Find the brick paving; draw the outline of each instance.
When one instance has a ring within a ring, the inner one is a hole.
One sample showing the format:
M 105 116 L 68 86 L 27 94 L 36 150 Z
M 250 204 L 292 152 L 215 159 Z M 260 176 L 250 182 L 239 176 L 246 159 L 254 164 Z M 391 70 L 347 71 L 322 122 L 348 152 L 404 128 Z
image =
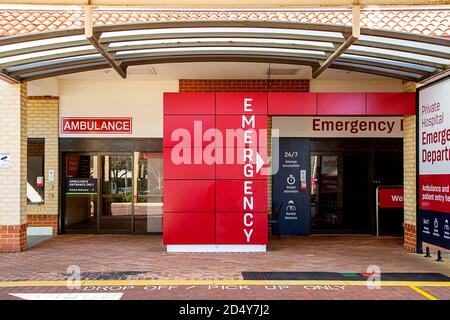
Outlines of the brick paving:
M 422 300 L 428 299 L 406 286 L 400 287 L 384 287 L 370 290 L 364 286 L 319 286 L 315 285 L 301 286 L 265 286 L 261 285 L 233 286 L 167 286 L 158 286 L 148 285 L 146 286 L 111 287 L 105 286 L 90 286 L 79 289 L 68 289 L 64 287 L 12 287 L 0 289 L 0 300 L 21 300 L 20 294 L 54 294 L 53 299 L 58 299 L 58 294 L 76 294 L 85 295 L 85 299 L 95 299 L 95 295 L 106 294 L 106 295 L 123 294 L 121 299 L 142 300 L 229 300 L 328 300 L 401 300 L 409 299 Z M 450 288 L 432 288 L 422 288 L 439 299 L 446 300 L 450 299 Z M 39 296 L 34 298 L 39 299 Z
M 114 279 L 114 273 L 121 273 L 119 279 L 173 280 L 177 279 L 190 280 L 242 280 L 241 271 L 317 271 L 365 273 L 370 265 L 380 266 L 381 272 L 436 272 L 450 276 L 450 265 L 448 261 L 441 263 L 407 251 L 402 247 L 402 238 L 349 235 L 315 235 L 307 237 L 271 238 L 267 253 L 166 253 L 160 236 L 114 235 L 61 235 L 40 243 L 25 252 L 0 254 L 0 281 L 27 280 L 65 280 L 67 268 L 72 265 L 78 265 L 83 275 L 90 279 Z

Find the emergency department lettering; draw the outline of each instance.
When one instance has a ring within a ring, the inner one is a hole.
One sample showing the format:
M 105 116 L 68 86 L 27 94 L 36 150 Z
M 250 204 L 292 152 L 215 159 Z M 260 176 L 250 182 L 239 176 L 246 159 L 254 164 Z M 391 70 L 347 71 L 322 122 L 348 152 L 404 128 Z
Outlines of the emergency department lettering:
M 132 118 L 61 118 L 61 133 L 68 134 L 92 134 L 107 133 L 128 134 L 132 134 Z
M 395 120 L 387 121 L 360 120 L 326 120 L 318 118 L 313 118 L 313 131 L 325 131 L 329 132 L 338 131 L 346 131 L 355 134 L 366 131 L 373 132 L 379 131 L 380 132 L 385 132 L 389 134 L 393 132 L 396 123 Z M 403 131 L 403 121 L 401 121 L 401 131 Z
M 250 243 L 253 232 L 253 214 L 248 211 L 253 210 L 253 203 L 254 199 L 253 194 L 253 181 L 249 180 L 244 182 L 243 194 L 244 193 L 243 209 L 245 213 L 243 217 L 244 221 L 244 232 L 247 242 Z M 242 116 L 242 129 L 245 130 L 243 135 L 247 137 L 246 131 L 248 133 L 248 125 L 251 128 L 255 128 L 255 116 L 252 114 L 249 120 L 246 113 L 253 113 L 252 104 L 253 99 L 249 98 L 244 98 L 243 105 L 244 109 L 244 113 Z M 250 176 L 245 168 L 255 162 L 253 157 L 255 156 L 251 148 L 245 148 L 244 151 L 244 158 L 245 162 L 244 169 L 244 176 L 247 178 L 252 178 L 254 174 L 253 170 L 250 171 Z M 248 143 L 252 143 L 252 141 L 248 141 Z

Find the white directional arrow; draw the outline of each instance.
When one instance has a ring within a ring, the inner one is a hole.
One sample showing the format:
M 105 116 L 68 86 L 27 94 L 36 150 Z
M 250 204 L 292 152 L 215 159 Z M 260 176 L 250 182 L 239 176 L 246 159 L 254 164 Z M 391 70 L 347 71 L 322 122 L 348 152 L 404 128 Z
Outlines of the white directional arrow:
M 258 173 L 261 169 L 264 164 L 264 161 L 258 152 L 256 154 L 256 173 Z
M 10 295 L 26 300 L 119 300 L 123 297 L 123 293 L 85 293 L 82 292 L 78 293 L 9 293 Z

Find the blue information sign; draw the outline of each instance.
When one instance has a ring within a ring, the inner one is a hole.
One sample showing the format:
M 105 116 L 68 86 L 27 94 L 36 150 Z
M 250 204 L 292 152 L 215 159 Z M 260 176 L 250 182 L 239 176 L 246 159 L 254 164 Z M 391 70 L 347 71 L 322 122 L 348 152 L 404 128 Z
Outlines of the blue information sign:
M 273 176 L 272 184 L 272 202 L 274 208 L 281 203 L 281 214 L 279 220 L 279 230 L 274 228 L 274 233 L 279 233 L 282 235 L 306 235 L 310 233 L 310 143 L 309 139 L 293 138 L 279 138 L 279 170 L 277 174 Z

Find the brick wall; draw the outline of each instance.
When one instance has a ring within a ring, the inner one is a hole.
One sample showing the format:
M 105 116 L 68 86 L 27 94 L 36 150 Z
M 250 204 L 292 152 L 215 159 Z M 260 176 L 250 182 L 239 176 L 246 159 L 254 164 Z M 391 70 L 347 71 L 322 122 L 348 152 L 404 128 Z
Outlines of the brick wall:
M 52 227 L 54 236 L 58 230 L 58 191 L 59 187 L 58 183 L 59 179 L 59 144 L 58 139 L 59 117 L 59 101 L 58 97 L 52 97 L 30 96 L 27 103 L 28 111 L 28 138 L 45 138 L 44 182 L 44 204 L 27 204 L 28 220 L 28 227 Z M 48 181 L 48 174 L 49 170 L 53 170 L 55 174 L 54 181 Z
M 277 79 L 273 80 L 259 79 L 254 80 L 240 79 L 181 79 L 179 82 L 179 92 L 256 92 L 309 92 L 309 86 L 310 82 L 309 80 L 291 79 Z
M 404 247 L 408 250 L 414 252 L 416 251 L 416 116 L 404 116 L 404 141 L 403 145 L 404 163 Z M 404 82 L 404 91 L 409 92 L 414 92 L 416 88 L 416 84 L 412 82 Z
M 53 235 L 56 235 L 58 232 L 58 215 L 56 214 L 40 214 L 36 212 L 32 212 L 34 213 L 29 213 L 27 217 L 28 221 L 27 222 L 28 227 L 51 227 L 53 231 Z
M 15 252 L 24 251 L 27 247 L 27 242 L 26 244 L 27 239 L 26 234 L 27 224 L 23 224 L 19 225 L 4 225 L 0 226 L 0 253 Z
M 27 110 L 26 103 L 27 99 L 26 94 L 27 88 L 26 84 L 10 84 L 0 80 L 0 111 L 2 115 L 0 118 L 0 136 L 2 137 L 0 147 L 0 153 L 10 154 L 11 162 L 10 168 L 0 168 L 0 192 L 1 196 L 0 217 L 0 252 L 14 252 L 21 251 L 26 249 L 26 225 L 27 221 L 26 212 L 26 186 L 27 164 Z

